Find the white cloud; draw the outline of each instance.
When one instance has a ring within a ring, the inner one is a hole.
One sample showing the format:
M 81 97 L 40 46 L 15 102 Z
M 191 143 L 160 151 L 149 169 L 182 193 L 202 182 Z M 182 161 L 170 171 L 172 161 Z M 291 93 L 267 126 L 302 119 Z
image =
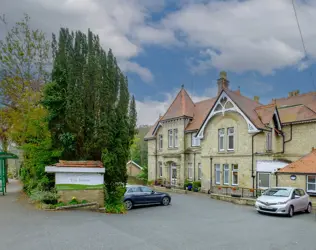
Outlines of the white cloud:
M 111 48 L 118 60 L 119 64 L 124 62 L 126 71 L 133 72 L 140 75 L 142 78 L 150 81 L 153 77 L 151 72 L 143 66 L 139 65 L 135 62 L 125 63 L 126 62 L 142 53 L 142 43 L 151 43 L 155 44 L 176 41 L 171 30 L 167 30 L 162 26 L 154 25 L 149 23 L 151 11 L 156 11 L 162 8 L 163 4 L 155 4 L 142 0 L 39 0 L 1 0 L 1 6 L 0 13 L 6 14 L 8 21 L 12 23 L 19 21 L 22 17 L 23 13 L 28 13 L 31 18 L 31 22 L 34 27 L 43 30 L 50 38 L 52 32 L 58 33 L 60 27 L 66 27 L 72 30 L 78 30 L 87 31 L 89 28 L 100 36 L 100 40 L 104 49 Z M 4 29 L 0 26 L 0 33 L 4 33 Z
M 136 100 L 136 105 L 138 120 L 138 125 L 152 125 L 156 122 L 160 115 L 164 115 L 168 108 L 171 104 L 180 90 L 181 89 L 175 89 L 170 93 L 163 93 L 164 99 L 161 101 L 153 100 L 148 98 L 143 101 Z M 202 95 L 199 95 L 193 92 L 187 91 L 191 98 L 192 98 L 193 102 L 197 102 L 214 97 L 217 93 L 217 88 L 213 87 L 215 88 L 210 88 L 206 89 Z
M 143 81 L 149 83 L 147 82 L 152 82 L 154 77 L 151 72 L 147 68 L 143 67 L 138 64 L 134 62 L 128 61 L 124 61 L 120 63 L 121 69 L 126 72 L 132 72 L 138 74 Z
M 296 22 L 291 1 L 287 0 L 257 0 L 239 1 L 235 0 L 225 1 L 192 1 L 177 11 L 172 13 L 164 19 L 163 24 L 176 32 L 181 33 L 181 39 L 185 39 L 186 43 L 192 48 L 203 51 L 191 64 L 191 69 L 193 73 L 200 73 L 212 68 L 230 70 L 235 72 L 256 71 L 262 74 L 271 74 L 277 69 L 295 65 L 299 66 L 301 61 L 304 57 L 303 49 Z M 316 1 L 296 1 L 297 10 L 307 49 L 309 56 L 315 59 L 316 55 L 316 48 L 313 43 L 316 39 L 316 31 L 311 24 L 316 22 Z

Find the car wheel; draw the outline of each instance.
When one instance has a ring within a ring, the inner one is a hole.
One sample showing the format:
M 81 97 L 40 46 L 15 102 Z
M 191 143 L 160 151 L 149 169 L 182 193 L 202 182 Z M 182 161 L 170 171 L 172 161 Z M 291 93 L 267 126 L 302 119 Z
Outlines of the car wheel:
M 312 205 L 313 204 L 309 203 L 307 208 L 306 211 L 307 213 L 311 213 L 312 211 Z
M 131 210 L 133 206 L 133 204 L 131 200 L 127 200 L 123 203 L 125 204 L 125 208 L 128 210 Z
M 294 213 L 294 207 L 292 206 L 289 207 L 288 215 L 289 217 L 293 217 Z
M 162 200 L 162 205 L 166 206 L 169 205 L 170 202 L 170 198 L 168 197 L 164 197 Z

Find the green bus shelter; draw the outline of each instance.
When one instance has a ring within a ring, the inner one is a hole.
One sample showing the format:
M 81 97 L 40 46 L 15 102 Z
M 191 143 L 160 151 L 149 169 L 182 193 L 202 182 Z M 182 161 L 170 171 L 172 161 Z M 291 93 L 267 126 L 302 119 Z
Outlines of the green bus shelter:
M 4 195 L 6 192 L 6 177 L 5 160 L 8 159 L 18 159 L 18 156 L 14 154 L 6 152 L 0 152 L 0 193 L 2 193 Z

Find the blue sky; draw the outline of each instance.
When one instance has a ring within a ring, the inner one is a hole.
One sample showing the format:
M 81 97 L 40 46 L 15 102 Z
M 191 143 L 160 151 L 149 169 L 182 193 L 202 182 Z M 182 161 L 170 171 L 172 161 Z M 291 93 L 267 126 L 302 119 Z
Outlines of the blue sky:
M 299 89 L 301 93 L 312 91 L 316 91 L 316 67 L 315 63 L 316 51 L 316 30 L 312 24 L 316 22 L 316 1 L 308 0 L 296 0 L 295 3 L 307 50 L 307 57 L 305 57 L 292 5 L 290 0 L 185 0 L 61 0 L 2 0 L 0 4 L 0 12 L 5 13 L 9 21 L 13 22 L 21 18 L 24 11 L 32 17 L 32 25 L 45 31 L 50 39 L 51 32 L 57 32 L 60 26 L 83 30 L 90 28 L 99 35 L 104 49 L 112 48 L 119 61 L 120 66 L 129 76 L 130 92 L 136 96 L 139 124 L 152 124 L 168 107 L 183 83 L 195 102 L 216 95 L 216 80 L 221 70 L 227 71 L 232 90 L 240 87 L 241 93 L 251 97 L 258 95 L 261 102 L 266 103 L 276 97 L 285 97 L 289 91 Z

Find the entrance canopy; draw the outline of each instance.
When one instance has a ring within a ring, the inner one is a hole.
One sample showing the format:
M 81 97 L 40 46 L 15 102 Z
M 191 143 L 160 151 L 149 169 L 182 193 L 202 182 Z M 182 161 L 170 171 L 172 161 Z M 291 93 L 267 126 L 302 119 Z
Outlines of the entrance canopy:
M 4 195 L 6 191 L 6 175 L 7 177 L 5 166 L 5 160 L 8 159 L 18 159 L 18 156 L 12 153 L 6 152 L 0 152 L 0 192 Z

